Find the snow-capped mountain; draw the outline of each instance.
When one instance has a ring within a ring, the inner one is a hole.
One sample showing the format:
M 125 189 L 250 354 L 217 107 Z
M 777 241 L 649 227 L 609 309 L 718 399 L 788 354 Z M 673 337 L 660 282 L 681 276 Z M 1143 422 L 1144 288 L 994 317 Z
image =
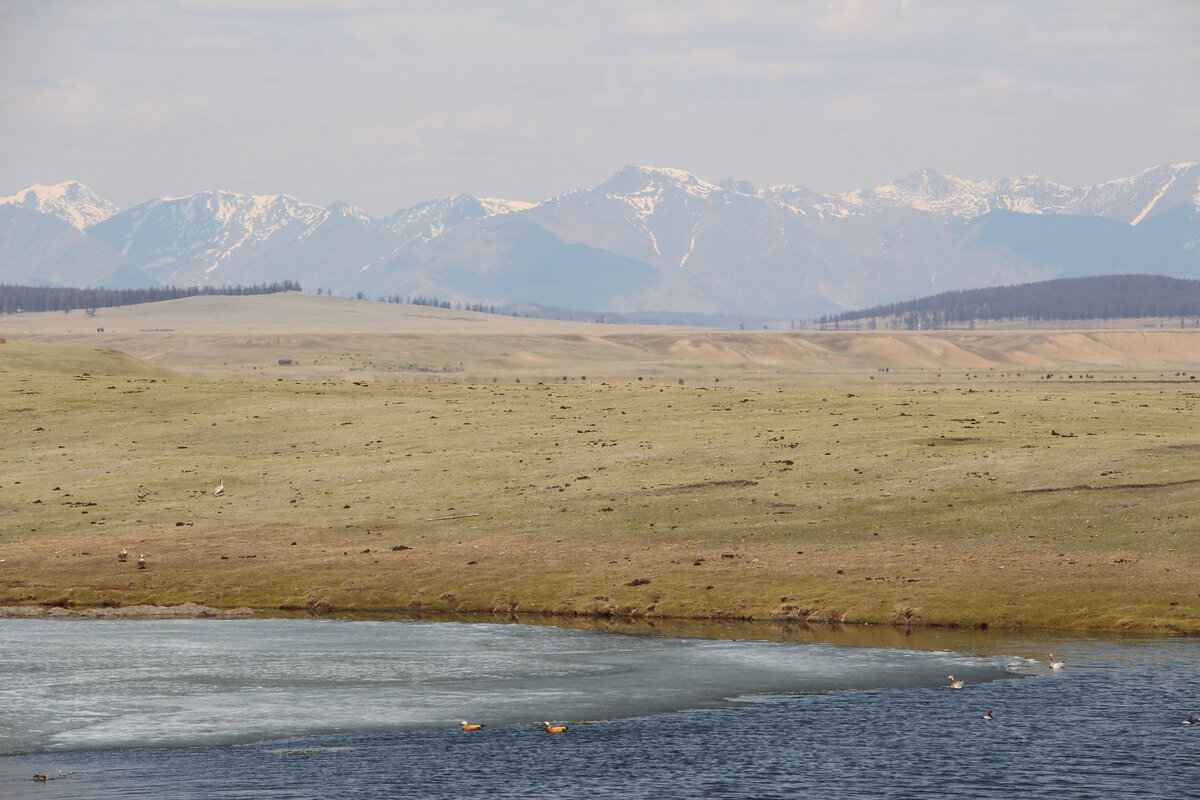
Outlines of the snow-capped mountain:
M 95 193 L 92 189 L 77 181 L 69 181 L 53 185 L 35 184 L 7 197 L 0 197 L 0 205 L 12 205 L 58 217 L 81 230 L 100 222 L 119 212 L 119 207 Z
M 365 267 L 387 254 L 392 240 L 381 234 L 382 226 L 360 210 L 340 202 L 326 209 L 286 195 L 243 195 L 222 191 L 202 192 L 182 198 L 164 198 L 148 201 L 89 228 L 87 232 L 162 281 L 171 285 L 260 283 L 288 279 L 311 285 L 326 277 L 340 286 L 349 280 L 340 276 L 354 266 Z
M 187 197 L 150 200 L 89 228 L 87 232 L 168 283 L 185 284 L 209 282 L 206 278 L 245 252 L 256 248 L 279 232 L 288 228 L 308 230 L 325 210 L 284 195 L 252 196 L 217 191 L 198 193 Z
M 976 182 L 925 169 L 879 187 L 823 196 L 801 188 L 785 186 L 771 187 L 760 193 L 801 212 L 838 217 L 875 214 L 894 209 L 914 209 L 967 221 L 997 209 L 1035 214 L 1064 214 L 1107 217 L 1134 225 L 1157 212 L 1185 203 L 1200 205 L 1200 163 L 1180 163 L 1147 169 L 1137 175 L 1084 188 L 1074 188 L 1036 176 Z
M 1081 190 L 1078 199 L 1063 209 L 1063 213 L 1105 217 L 1137 225 L 1159 213 L 1180 206 L 1200 207 L 1200 162 L 1189 162 L 1150 168 L 1130 177 L 1106 182 Z
M 477 198 L 468 194 L 461 194 L 454 197 L 434 200 L 401 210 L 383 220 L 384 225 L 406 242 L 429 241 L 457 225 L 468 220 L 510 213 L 530 208 L 535 204 L 489 198 Z
M 595 190 L 581 190 L 541 203 L 522 214 L 558 236 L 639 260 L 660 270 L 661 281 L 634 299 L 635 306 L 685 311 L 712 310 L 805 315 L 878 303 L 880 297 L 906 297 L 938 291 L 1096 273 L 1156 271 L 1179 276 L 1197 275 L 1197 225 L 1185 223 L 1200 219 L 1200 168 L 1194 163 L 1150 169 L 1131 178 L 1079 190 L 1037 177 L 974 182 L 926 169 L 875 189 L 824 196 L 799 187 L 756 188 L 745 182 L 710 183 L 683 171 L 649 167 L 626 167 Z M 1149 225 L 1156 215 L 1175 209 L 1181 218 L 1177 225 Z M 1074 220 L 1082 216 L 1103 217 L 1102 236 Z
M 599 311 L 673 311 L 801 317 L 901 300 L 940 291 L 1089 275 L 1137 272 L 1183 277 L 1200 277 L 1200 163 L 1183 163 L 1150 168 L 1127 178 L 1078 189 L 1035 176 L 976 182 L 926 169 L 874 188 L 824 195 L 797 186 L 756 187 L 744 181 L 711 182 L 680 169 L 629 165 L 593 189 L 579 189 L 533 204 L 460 195 L 423 203 L 378 220 L 343 202 L 322 208 L 285 195 L 246 195 L 215 191 L 149 201 L 86 227 L 87 236 L 119 263 L 144 270 L 110 280 L 154 278 L 170 284 L 242 284 L 294 280 L 305 287 L 373 297 L 421 294 L 492 305 L 529 302 Z M 34 187 L 14 197 L 28 217 L 11 214 L 0 220 L 0 241 L 10 243 L 0 280 L 5 280 L 38 236 L 21 233 L 50 212 L 85 220 L 86 188 L 35 192 Z M 62 276 L 91 274 L 87 270 L 59 271 Z
M 923 169 L 898 180 L 878 187 L 826 196 L 807 203 L 793 203 L 797 208 L 829 216 L 871 215 L 894 209 L 908 209 L 924 211 L 948 218 L 971 219 L 995 210 L 1009 210 L 1027 213 L 1063 213 L 1067 205 L 1079 196 L 1079 190 L 1034 176 L 993 181 L 974 182 L 928 169 Z M 782 194 L 782 187 L 775 187 L 771 193 Z

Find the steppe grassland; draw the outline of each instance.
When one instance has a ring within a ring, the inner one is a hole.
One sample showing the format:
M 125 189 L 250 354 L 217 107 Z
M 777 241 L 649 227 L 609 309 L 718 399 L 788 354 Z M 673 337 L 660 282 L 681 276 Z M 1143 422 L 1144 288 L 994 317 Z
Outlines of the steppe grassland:
M 846 373 L 861 373 L 882 382 L 901 369 L 903 385 L 924 381 L 939 383 L 955 371 L 976 371 L 980 379 L 1010 380 L 1054 373 L 1081 379 L 1080 369 L 1098 380 L 1105 377 L 1174 378 L 1181 370 L 1200 371 L 1200 330 L 838 332 L 792 331 L 721 331 L 533 319 L 291 293 L 231 297 L 207 296 L 97 310 L 94 316 L 45 312 L 7 315 L 0 320 L 0 335 L 10 339 L 108 347 L 178 372 L 201 377 L 264 380 L 393 380 L 515 383 L 601 381 L 623 383 L 642 379 L 709 385 L 805 386 L 843 380 Z
M 1200 631 L 1196 387 L 1185 384 L 1044 384 L 879 381 L 866 374 L 824 376 L 800 388 L 699 387 L 668 381 L 552 384 L 206 380 L 167 373 L 114 352 L 10 341 L 0 353 L 0 513 L 0 603 L 83 605 L 180 602 L 335 610 L 390 609 L 737 617 L 835 621 Z M 115 559 L 120 548 L 148 557 L 145 571 Z

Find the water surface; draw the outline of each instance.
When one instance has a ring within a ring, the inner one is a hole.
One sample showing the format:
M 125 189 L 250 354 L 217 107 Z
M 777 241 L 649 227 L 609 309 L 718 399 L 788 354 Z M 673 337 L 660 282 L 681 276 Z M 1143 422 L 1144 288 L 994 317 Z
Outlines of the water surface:
M 1200 798 L 1200 726 L 1181 726 L 1183 716 L 1200 713 L 1200 644 L 1195 640 L 1082 640 L 989 642 L 1005 655 L 894 648 L 847 647 L 811 642 L 722 641 L 622 635 L 527 626 L 294 620 L 144 621 L 11 620 L 0 624 L 2 662 L 0 795 L 52 798 L 114 798 L 615 797 L 815 797 Z M 1044 658 L 1050 649 L 1067 660 L 1067 669 L 1053 673 L 1025 656 Z M 568 733 L 550 737 L 536 724 L 545 718 L 569 722 Z M 468 735 L 455 727 L 461 718 L 485 721 L 489 727 Z M 968 680 L 961 692 L 944 687 L 949 672 Z M 29 780 L 34 771 L 52 776 L 44 785 Z
M 523 625 L 420 622 L 276 619 L 272 620 L 11 620 L 3 623 L 4 658 L 0 707 L 0 753 L 225 744 L 310 734 L 444 727 L 463 719 L 493 724 L 512 724 L 549 719 L 608 719 L 711 706 L 736 696 L 822 690 L 932 686 L 945 684 L 950 672 L 975 683 L 1013 676 L 1022 664 L 1019 658 L 791 642 L 739 641 L 636 636 Z

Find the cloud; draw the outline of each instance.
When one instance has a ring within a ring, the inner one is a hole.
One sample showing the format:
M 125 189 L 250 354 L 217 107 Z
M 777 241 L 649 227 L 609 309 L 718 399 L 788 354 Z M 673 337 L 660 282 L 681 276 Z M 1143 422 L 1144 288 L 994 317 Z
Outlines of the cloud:
M 470 112 L 469 119 L 471 126 L 477 130 L 489 130 L 505 125 L 511 121 L 511 113 L 507 108 L 493 105 L 482 105 L 475 108 Z
M 1120 0 L 1057 0 L 1049 3 L 943 0 L 610 0 L 461 0 L 452 4 L 427 0 L 281 0 L 41 1 L 0 1 L 0 139 L 8 145 L 0 164 L 0 187 L 36 171 L 60 175 L 61 137 L 69 132 L 80 160 L 93 148 L 117 180 L 142 186 L 170 175 L 175 185 L 240 184 L 251 167 L 265 180 L 296 179 L 305 189 L 263 185 L 259 190 L 336 195 L 365 207 L 390 207 L 463 191 L 532 198 L 597 183 L 624 163 L 669 163 L 717 180 L 731 173 L 762 184 L 792 182 L 831 192 L 881 183 L 927 165 L 978 178 L 1037 171 L 1072 184 L 1111 178 L 1155 162 L 1196 158 L 1200 62 L 1200 5 L 1172 0 L 1136 5 Z M 378 159 L 397 167 L 372 186 Z M 362 189 L 347 192 L 347 175 L 360 176 Z
M 442 131 L 444 123 L 440 115 L 434 113 L 403 127 L 383 126 L 376 126 L 369 133 L 365 140 L 375 145 L 414 151 L 426 150 L 430 133 Z
M 103 99 L 100 91 L 92 84 L 77 78 L 69 78 L 59 80 L 48 86 L 34 88 L 27 94 L 30 111 L 35 115 L 58 124 L 73 126 L 87 126 L 102 122 L 107 116 L 108 105 Z

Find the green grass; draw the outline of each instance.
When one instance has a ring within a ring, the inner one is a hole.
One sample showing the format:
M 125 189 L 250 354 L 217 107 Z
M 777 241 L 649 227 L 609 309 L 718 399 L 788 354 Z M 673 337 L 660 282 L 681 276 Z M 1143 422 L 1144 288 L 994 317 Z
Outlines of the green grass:
M 1200 632 L 1200 543 L 1196 543 L 1200 443 L 1194 433 L 1199 391 L 1188 384 L 1066 384 L 874 381 L 869 375 L 830 377 L 800 388 L 705 388 L 639 381 L 563 385 L 212 380 L 171 375 L 113 352 L 11 341 L 0 349 L 0 603 L 93 605 L 195 601 L 225 607 L 508 612 Z M 115 561 L 120 548 L 148 557 L 148 570 Z M 223 479 L 225 496 L 210 494 Z

